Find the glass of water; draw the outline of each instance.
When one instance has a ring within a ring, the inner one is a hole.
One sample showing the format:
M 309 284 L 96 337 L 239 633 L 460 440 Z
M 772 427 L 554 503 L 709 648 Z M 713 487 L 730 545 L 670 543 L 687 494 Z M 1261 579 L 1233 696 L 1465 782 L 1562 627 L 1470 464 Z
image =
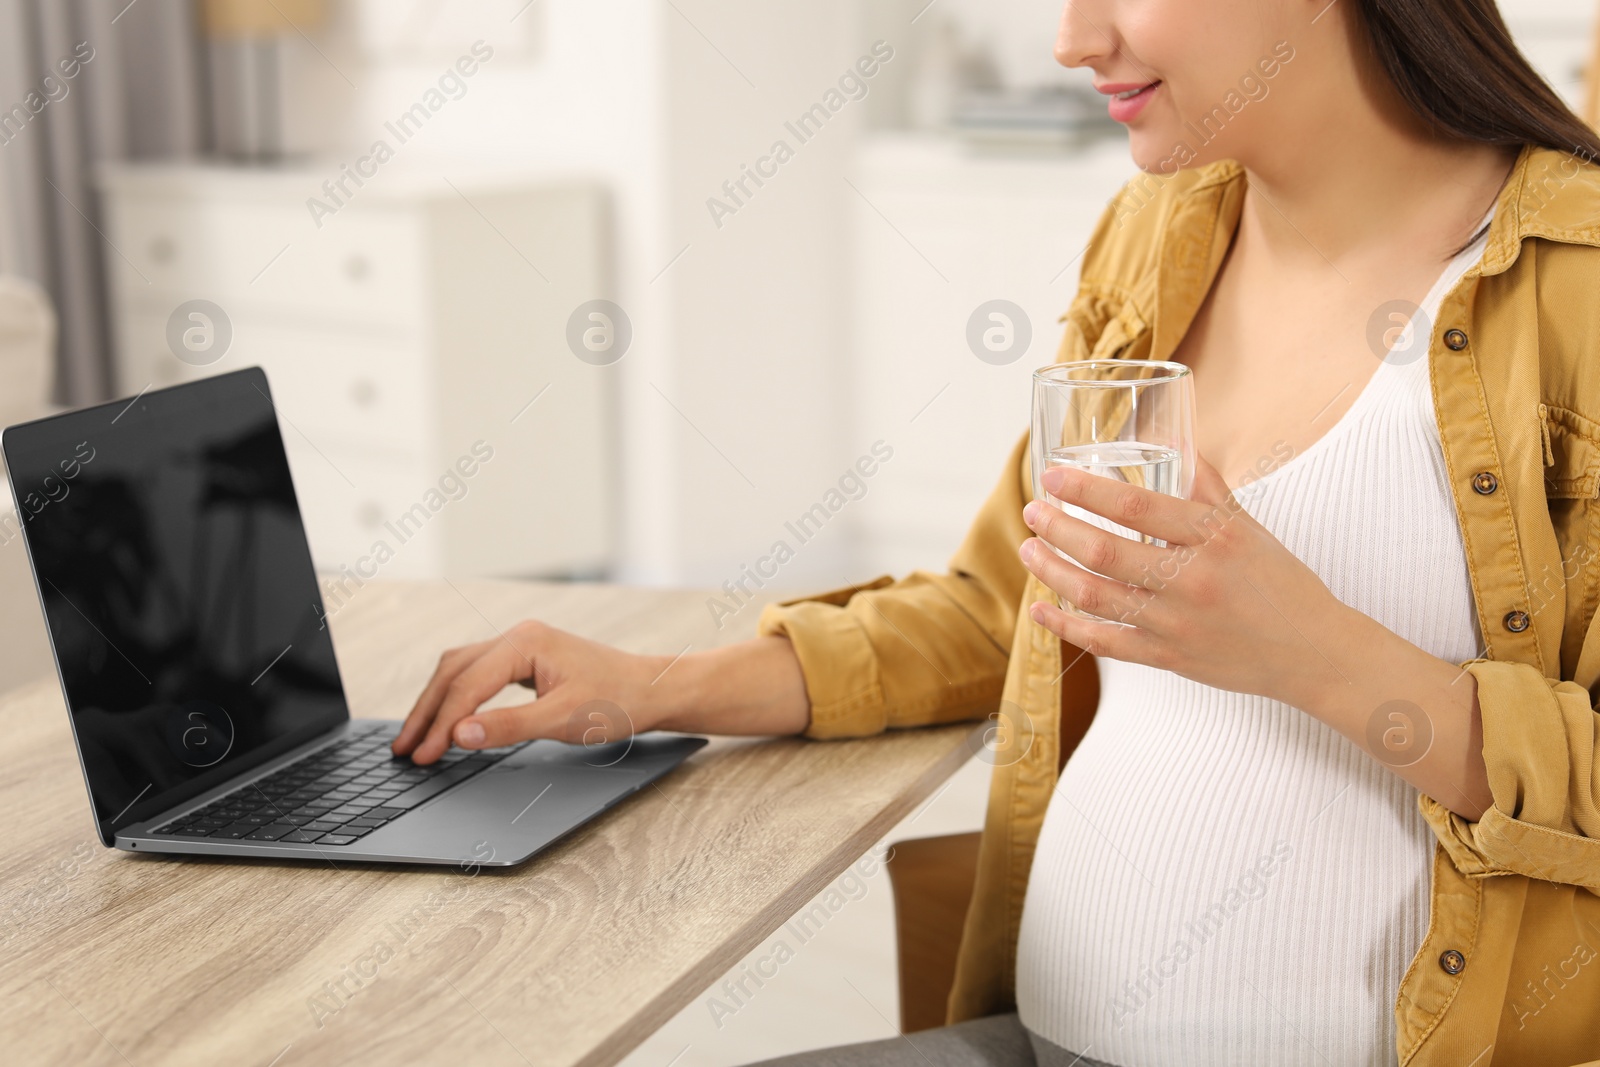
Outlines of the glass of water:
M 1070 467 L 1185 499 L 1190 496 L 1196 463 L 1194 390 L 1191 370 L 1183 364 L 1141 360 L 1090 360 L 1055 364 L 1034 372 L 1030 459 L 1035 498 L 1095 526 L 1135 540 L 1158 545 L 1165 543 L 1050 496 L 1042 487 L 1042 473 L 1050 467 Z M 1063 610 L 1091 617 L 1062 598 Z

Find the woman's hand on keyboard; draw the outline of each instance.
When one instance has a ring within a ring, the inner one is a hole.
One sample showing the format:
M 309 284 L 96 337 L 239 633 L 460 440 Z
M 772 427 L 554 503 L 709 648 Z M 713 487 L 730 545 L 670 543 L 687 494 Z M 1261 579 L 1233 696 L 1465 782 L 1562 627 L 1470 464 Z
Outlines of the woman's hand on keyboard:
M 715 650 L 669 657 L 631 654 L 535 621 L 527 621 L 511 629 L 505 636 L 445 652 L 391 747 L 397 755 L 410 755 L 419 765 L 434 762 L 454 743 L 465 749 L 493 748 L 541 737 L 582 744 L 599 744 L 653 729 L 750 735 L 800 733 L 809 723 L 809 706 L 797 658 L 785 637 L 766 637 Z M 487 709 L 482 706 L 514 683 L 535 690 L 537 700 Z

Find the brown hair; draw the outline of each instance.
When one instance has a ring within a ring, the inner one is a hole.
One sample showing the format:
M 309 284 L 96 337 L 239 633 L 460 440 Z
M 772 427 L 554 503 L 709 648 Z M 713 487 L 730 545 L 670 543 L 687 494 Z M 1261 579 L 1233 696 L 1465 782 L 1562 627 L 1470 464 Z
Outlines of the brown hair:
M 1494 0 L 1359 0 L 1361 13 L 1370 34 L 1377 58 L 1407 104 L 1432 128 L 1469 141 L 1506 146 L 1532 145 L 1566 151 L 1591 162 L 1600 162 L 1600 134 L 1576 115 L 1529 63 L 1517 47 Z

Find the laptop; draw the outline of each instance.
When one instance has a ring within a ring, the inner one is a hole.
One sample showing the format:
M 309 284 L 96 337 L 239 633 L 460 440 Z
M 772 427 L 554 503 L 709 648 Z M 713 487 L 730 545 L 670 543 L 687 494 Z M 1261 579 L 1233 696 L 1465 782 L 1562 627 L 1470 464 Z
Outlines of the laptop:
M 401 722 L 351 719 L 266 375 L 254 367 L 8 428 L 0 440 L 100 839 L 110 848 L 167 854 L 460 865 L 461 869 L 518 864 L 664 775 L 707 742 L 701 738 L 649 734 L 592 747 L 542 740 L 486 751 L 451 750 L 436 764 L 420 767 L 388 750 Z

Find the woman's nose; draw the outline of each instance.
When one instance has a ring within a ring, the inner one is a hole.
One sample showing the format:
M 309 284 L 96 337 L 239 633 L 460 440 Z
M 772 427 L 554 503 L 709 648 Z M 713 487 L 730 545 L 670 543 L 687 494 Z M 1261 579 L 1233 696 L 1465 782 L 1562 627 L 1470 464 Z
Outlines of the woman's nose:
M 1060 21 L 1054 50 L 1055 58 L 1060 65 L 1070 68 L 1084 67 L 1107 55 L 1113 50 L 1110 36 L 1104 27 L 1107 20 L 1095 11 L 1085 10 L 1102 6 L 1091 0 L 1065 0 Z

